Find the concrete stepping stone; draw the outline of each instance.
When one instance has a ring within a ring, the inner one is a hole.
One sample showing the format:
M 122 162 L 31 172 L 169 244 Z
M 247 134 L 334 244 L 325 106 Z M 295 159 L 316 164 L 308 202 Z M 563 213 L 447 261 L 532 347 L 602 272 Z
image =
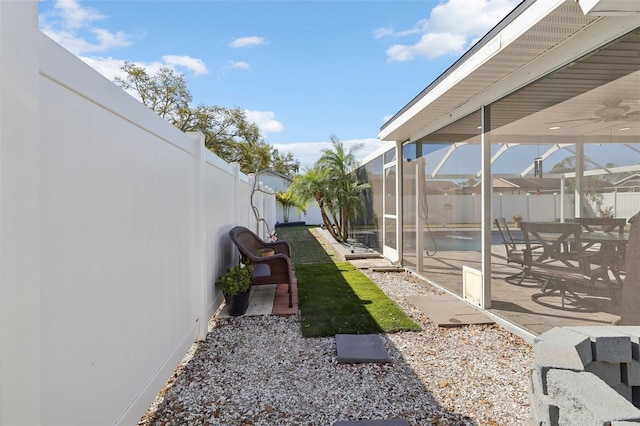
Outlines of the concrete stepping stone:
M 338 363 L 388 363 L 392 362 L 385 348 L 379 335 L 375 334 L 364 335 L 344 334 L 338 334 L 334 336 L 336 340 L 337 358 Z
M 334 426 L 357 426 L 355 425 L 364 426 L 408 426 L 409 424 L 407 420 L 401 419 L 386 419 L 384 420 L 373 420 L 351 421 L 339 421 L 334 424 Z
M 495 323 L 488 316 L 467 303 L 462 301 L 451 295 L 434 295 L 430 296 L 411 296 L 406 298 L 406 301 L 414 305 L 440 327 L 453 327 L 474 324 L 490 324 Z

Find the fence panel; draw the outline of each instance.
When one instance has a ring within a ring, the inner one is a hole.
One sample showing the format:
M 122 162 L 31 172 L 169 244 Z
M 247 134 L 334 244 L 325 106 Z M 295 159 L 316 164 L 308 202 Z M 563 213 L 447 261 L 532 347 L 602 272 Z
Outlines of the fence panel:
M 204 149 L 201 138 L 183 134 L 43 34 L 38 33 L 39 49 L 24 49 L 21 63 L 1 62 L 2 69 L 25 69 L 16 77 L 27 76 L 38 82 L 34 91 L 21 91 L 16 111 L 23 105 L 38 105 L 32 115 L 36 137 L 16 130 L 17 126 L 4 127 L 3 139 L 37 146 L 37 156 L 33 156 L 35 186 L 13 182 L 12 191 L 2 191 L 0 205 L 11 206 L 28 195 L 38 199 L 21 213 L 38 221 L 34 239 L 23 239 L 26 248 L 35 255 L 38 273 L 28 277 L 29 283 L 2 281 L 3 294 L 17 300 L 34 300 L 32 318 L 38 319 L 26 325 L 23 321 L 4 322 L 0 360 L 3 370 L 29 371 L 27 381 L 38 386 L 23 386 L 10 375 L 2 375 L 2 404 L 11 401 L 11 411 L 2 410 L 2 418 L 9 424 L 36 418 L 51 424 L 135 424 L 203 329 L 222 298 L 213 286 L 217 277 L 236 257 L 226 233 L 235 224 L 254 226 L 249 204 L 250 184 L 248 177 Z M 5 336 L 31 336 L 39 341 L 37 355 L 19 360 L 15 347 L 7 348 Z M 24 160 L 22 152 L 3 149 L 3 164 Z M 275 218 L 274 194 L 263 194 L 268 212 L 262 213 L 269 219 Z M 37 32 L 37 27 L 22 23 L 21 32 Z M 31 22 L 33 17 L 25 13 L 21 18 Z M 4 250 L 2 264 L 9 262 Z M 0 11 L 21 9 L 1 7 Z M 3 40 L 3 48 L 12 44 Z M 4 236 L 8 225 L 3 221 Z
M 110 93 L 96 81 L 95 90 L 86 89 L 99 77 L 77 62 L 44 62 L 40 90 L 40 127 L 47 138 L 42 145 L 41 186 L 41 203 L 42 345 L 42 370 L 43 412 L 49 422 L 86 424 L 100 422 L 116 423 L 155 376 L 161 381 L 167 378 L 163 365 L 181 356 L 197 335 L 199 318 L 200 281 L 195 261 L 200 255 L 194 241 L 196 158 L 194 142 L 165 122 L 158 123 L 155 116 L 140 111 L 136 124 L 123 117 L 126 113 L 102 102 Z M 56 67 L 64 67 L 81 84 L 73 86 Z M 51 42 L 50 52 L 58 47 Z

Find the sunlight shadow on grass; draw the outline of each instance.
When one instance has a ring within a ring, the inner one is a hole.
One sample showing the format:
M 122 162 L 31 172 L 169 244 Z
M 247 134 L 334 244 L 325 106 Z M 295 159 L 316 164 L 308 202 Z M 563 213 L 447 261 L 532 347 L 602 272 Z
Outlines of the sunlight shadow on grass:
M 331 336 L 337 334 L 372 334 L 404 330 L 420 330 L 419 326 L 415 323 L 367 277 L 346 261 L 337 263 L 313 264 L 300 265 L 297 269 L 302 334 L 307 337 Z

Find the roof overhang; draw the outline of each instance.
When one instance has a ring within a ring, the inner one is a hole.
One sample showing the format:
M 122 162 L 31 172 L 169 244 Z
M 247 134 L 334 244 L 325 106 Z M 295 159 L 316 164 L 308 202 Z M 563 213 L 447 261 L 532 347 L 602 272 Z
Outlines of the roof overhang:
M 636 0 L 575 0 L 579 3 L 580 7 L 585 15 L 600 16 L 619 16 L 640 15 L 640 11 L 639 2 Z
M 403 108 L 380 129 L 379 138 L 386 141 L 416 141 L 478 110 L 484 105 L 488 105 L 593 51 L 639 27 L 636 12 L 640 13 L 640 1 L 629 1 L 624 3 L 635 4 L 631 11 L 627 10 L 624 14 L 600 16 L 596 12 L 600 7 L 615 2 L 603 0 L 591 6 L 587 16 L 580 7 L 590 7 L 583 0 L 580 5 L 574 0 L 525 0 L 451 67 Z

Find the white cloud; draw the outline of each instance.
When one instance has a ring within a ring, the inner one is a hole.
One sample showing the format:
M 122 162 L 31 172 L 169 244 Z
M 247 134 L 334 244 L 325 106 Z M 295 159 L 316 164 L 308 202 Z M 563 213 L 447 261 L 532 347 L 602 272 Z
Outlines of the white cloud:
M 79 5 L 77 0 L 58 0 L 55 5 L 54 9 L 64 25 L 65 28 L 70 29 L 80 28 L 86 26 L 91 23 L 105 18 L 105 16 L 96 9 Z
M 229 60 L 229 67 L 235 69 L 237 69 L 248 70 L 250 67 L 249 63 L 242 61 L 235 61 L 231 60 L 230 62 Z
M 76 0 L 58 0 L 53 8 L 48 14 L 41 14 L 39 18 L 42 31 L 54 40 L 76 55 L 80 55 L 93 52 L 103 52 L 113 48 L 126 46 L 130 45 L 130 36 L 122 31 L 113 32 L 109 30 L 95 26 L 94 22 L 107 18 L 95 9 L 79 5 Z M 91 40 L 87 35 L 92 35 Z
M 104 57 L 94 57 L 80 56 L 81 61 L 82 60 L 94 69 L 105 77 L 112 81 L 114 80 L 115 76 L 119 76 L 124 77 L 124 74 L 120 68 L 124 65 L 125 61 L 123 60 L 117 59 L 110 57 L 102 58 Z
M 404 61 L 411 60 L 419 56 L 425 57 L 431 59 L 453 53 L 458 54 L 463 53 L 467 45 L 468 40 L 463 34 L 442 33 L 429 33 L 423 35 L 419 41 L 413 45 L 393 45 L 387 51 L 389 61 Z
M 315 162 L 319 159 L 322 154 L 322 150 L 332 148 L 332 143 L 328 140 L 320 142 L 304 142 L 284 144 L 276 143 L 272 145 L 282 153 L 291 152 L 295 159 L 297 159 L 300 163 L 302 171 L 306 168 L 311 168 Z M 388 142 L 381 141 L 376 138 L 368 138 L 366 139 L 345 140 L 341 141 L 345 146 L 348 149 L 357 144 L 363 145 L 356 153 L 356 158 L 359 162 L 372 152 Z
M 272 111 L 256 111 L 244 110 L 245 113 L 248 120 L 254 122 L 258 126 L 260 130 L 262 135 L 265 136 L 269 133 L 281 132 L 285 127 L 278 121 L 274 119 L 275 115 Z
M 374 30 L 373 34 L 374 38 L 379 38 L 391 36 L 401 38 L 421 33 L 420 39 L 414 43 L 396 44 L 388 48 L 386 52 L 389 61 L 407 61 L 420 57 L 425 57 L 431 59 L 445 55 L 460 54 L 470 47 L 503 18 L 518 4 L 520 0 L 448 0 L 433 8 L 429 18 L 420 20 L 410 29 L 403 31 L 396 31 L 391 28 L 382 28 Z
M 230 47 L 235 48 L 250 47 L 260 45 L 267 43 L 265 39 L 261 37 L 256 36 L 236 38 L 229 44 Z
M 394 35 L 395 31 L 391 28 L 379 28 L 373 30 L 373 36 L 375 39 L 379 39 L 387 36 L 391 36 Z
M 94 22 L 108 18 L 95 9 L 78 4 L 77 0 L 56 0 L 54 7 L 50 12 L 41 14 L 39 18 L 40 29 L 58 43 L 76 55 L 86 63 L 112 81 L 116 75 L 124 76 L 120 68 L 125 61 L 111 57 L 89 56 L 90 53 L 104 52 L 114 48 L 130 46 L 131 38 L 127 33 L 120 31 L 112 31 L 95 26 Z M 183 55 L 164 55 L 161 60 L 148 63 L 134 63 L 146 69 L 149 74 L 154 74 L 163 66 L 175 69 L 180 66 L 196 75 L 207 74 L 208 70 L 201 59 Z
M 197 58 L 193 58 L 189 56 L 182 55 L 166 55 L 161 58 L 167 65 L 171 67 L 180 66 L 186 68 L 194 73 L 195 75 L 208 74 L 208 71 L 203 61 Z

